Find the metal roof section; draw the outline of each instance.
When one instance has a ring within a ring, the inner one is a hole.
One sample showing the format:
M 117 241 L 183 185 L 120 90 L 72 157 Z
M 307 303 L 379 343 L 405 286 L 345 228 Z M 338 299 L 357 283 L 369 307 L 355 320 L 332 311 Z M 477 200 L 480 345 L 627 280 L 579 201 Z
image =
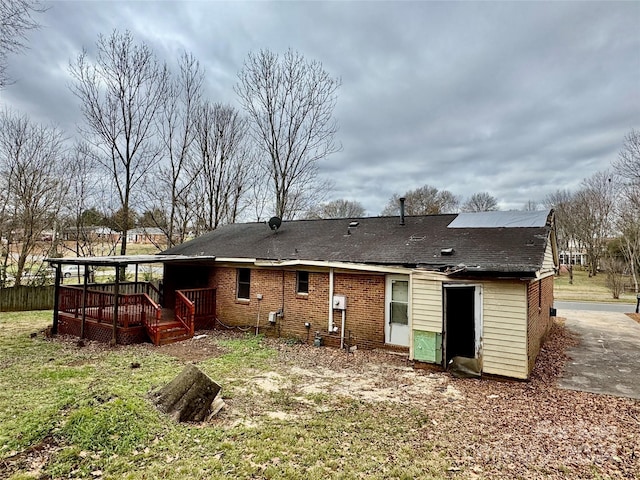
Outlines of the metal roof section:
M 460 213 L 448 226 L 448 228 L 528 228 L 543 227 L 547 225 L 549 211 L 491 211 L 487 212 Z

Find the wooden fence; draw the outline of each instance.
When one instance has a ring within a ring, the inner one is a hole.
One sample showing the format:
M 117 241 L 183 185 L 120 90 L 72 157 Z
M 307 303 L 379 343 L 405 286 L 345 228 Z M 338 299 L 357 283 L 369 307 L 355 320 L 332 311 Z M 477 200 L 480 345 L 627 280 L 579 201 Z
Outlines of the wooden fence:
M 39 310 L 48 310 L 53 309 L 55 288 L 52 284 L 48 286 L 16 286 L 9 288 L 0 288 L 0 312 Z

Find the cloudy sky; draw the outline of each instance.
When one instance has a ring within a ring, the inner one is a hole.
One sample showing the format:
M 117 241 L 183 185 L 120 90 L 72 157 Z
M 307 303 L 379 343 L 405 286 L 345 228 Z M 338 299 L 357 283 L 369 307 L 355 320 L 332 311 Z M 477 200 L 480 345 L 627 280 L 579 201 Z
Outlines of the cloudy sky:
M 379 214 L 391 195 L 429 184 L 466 198 L 474 192 L 487 191 L 497 198 L 502 209 L 519 209 L 529 200 L 539 201 L 558 188 L 576 189 L 583 178 L 610 167 L 631 128 L 640 129 L 640 2 L 377 2 L 49 1 L 50 9 L 37 17 L 43 28 L 28 35 L 30 49 L 10 59 L 10 74 L 16 83 L 0 91 L 0 106 L 8 106 L 39 121 L 56 123 L 73 137 L 81 120 L 78 100 L 70 93 L 68 65 L 85 46 L 92 53 L 99 33 L 110 34 L 114 29 L 131 31 L 138 42 L 147 42 L 161 59 L 173 64 L 182 51 L 192 52 L 206 70 L 206 93 L 210 100 L 238 105 L 233 89 L 247 53 L 263 48 L 282 53 L 290 48 L 320 62 L 331 75 L 342 79 L 335 115 L 340 125 L 337 139 L 344 148 L 321 163 L 321 173 L 335 183 L 329 199 L 343 198 L 360 201 L 371 215 Z

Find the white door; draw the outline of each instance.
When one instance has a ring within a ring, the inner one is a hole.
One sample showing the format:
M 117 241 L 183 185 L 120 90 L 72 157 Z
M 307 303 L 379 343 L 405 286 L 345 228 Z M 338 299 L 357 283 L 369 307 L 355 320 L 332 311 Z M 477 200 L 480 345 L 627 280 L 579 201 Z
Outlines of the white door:
M 388 276 L 386 288 L 386 302 L 385 343 L 400 346 L 409 346 L 410 332 L 408 317 L 409 289 L 409 281 L 407 276 Z

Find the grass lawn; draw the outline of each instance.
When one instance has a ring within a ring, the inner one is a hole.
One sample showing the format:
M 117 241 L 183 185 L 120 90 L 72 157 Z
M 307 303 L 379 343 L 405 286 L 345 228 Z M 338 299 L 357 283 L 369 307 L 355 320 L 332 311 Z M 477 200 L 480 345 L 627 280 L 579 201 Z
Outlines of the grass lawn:
M 575 267 L 574 272 L 573 284 L 569 284 L 569 274 L 565 273 L 555 277 L 554 286 L 554 294 L 556 300 L 569 301 L 590 301 L 599 302 L 636 303 L 636 293 L 628 291 L 620 295 L 620 299 L 613 299 L 610 291 L 606 285 L 606 273 L 601 273 L 590 278 L 587 271 Z M 627 282 L 630 286 L 633 283 L 630 277 Z
M 638 474 L 639 402 L 557 389 L 554 378 L 563 362 L 563 342 L 571 341 L 560 327 L 545 346 L 531 382 L 456 379 L 445 373 L 416 370 L 401 356 L 360 350 L 348 356 L 342 351 L 247 335 L 209 332 L 206 338 L 156 348 L 150 344 L 112 348 L 94 342 L 79 346 L 77 339 L 48 339 L 39 331 L 50 323 L 51 312 L 1 313 L 0 327 L 0 478 L 187 479 L 257 478 L 273 479 L 450 478 L 631 478 Z M 177 424 L 156 410 L 147 398 L 149 392 L 169 382 L 188 362 L 192 362 L 222 385 L 225 407 L 215 419 L 203 424 Z

